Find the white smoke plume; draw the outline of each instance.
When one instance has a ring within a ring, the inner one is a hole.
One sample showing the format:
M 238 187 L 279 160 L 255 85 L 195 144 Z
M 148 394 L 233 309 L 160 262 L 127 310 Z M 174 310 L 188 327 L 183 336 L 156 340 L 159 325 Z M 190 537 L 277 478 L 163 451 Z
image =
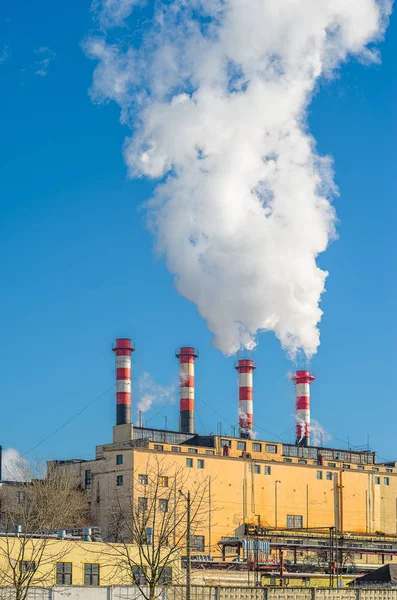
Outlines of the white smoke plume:
M 147 205 L 149 225 L 155 234 L 157 250 L 164 255 L 179 292 L 194 303 L 214 335 L 213 344 L 226 354 L 255 346 L 258 332 L 272 329 L 292 358 L 302 349 L 309 359 L 319 347 L 320 302 L 328 273 L 318 267 L 316 261 L 334 235 L 336 217 L 331 202 L 335 191 L 331 159 L 319 156 L 306 122 L 307 109 L 320 78 L 330 76 L 349 56 L 367 62 L 379 60 L 373 44 L 382 38 L 391 12 L 391 0 L 177 0 L 156 3 L 151 27 L 146 18 L 139 22 L 140 4 L 131 0 L 96 0 L 94 8 L 101 31 L 87 38 L 84 50 L 96 62 L 91 95 L 96 102 L 112 100 L 120 105 L 122 122 L 130 126 L 133 134 L 126 142 L 124 152 L 130 176 L 143 176 L 160 180 L 153 197 Z
M 11 448 L 9 448 L 2 451 L 2 480 L 7 481 L 25 481 L 28 477 L 30 470 L 28 462 L 24 459 L 18 450 Z
M 326 444 L 332 440 L 332 435 L 324 429 L 318 421 L 314 419 L 311 419 L 310 427 L 311 433 L 311 446 L 319 446 L 321 447 L 328 445 Z
M 137 412 L 147 413 L 154 405 L 157 406 L 175 402 L 175 395 L 176 385 L 162 386 L 153 381 L 150 372 L 144 372 L 138 380 L 139 393 L 140 399 L 137 404 Z

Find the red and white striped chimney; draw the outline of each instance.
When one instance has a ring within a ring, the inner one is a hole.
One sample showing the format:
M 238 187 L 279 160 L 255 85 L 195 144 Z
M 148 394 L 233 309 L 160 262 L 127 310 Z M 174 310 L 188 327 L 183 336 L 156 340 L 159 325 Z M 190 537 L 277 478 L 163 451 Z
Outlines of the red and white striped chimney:
M 251 438 L 253 430 L 253 372 L 256 368 L 256 367 L 251 359 L 243 359 L 238 361 L 235 367 L 238 372 L 238 388 L 239 410 L 239 434 L 241 438 Z
M 306 370 L 297 370 L 292 379 L 295 383 L 296 407 L 295 420 L 296 418 L 296 443 L 301 446 L 310 446 L 310 384 L 315 380 L 315 376 Z
M 180 432 L 195 434 L 194 423 L 194 362 L 198 355 L 198 351 L 191 347 L 182 347 L 176 351 L 176 356 L 179 360 L 180 368 Z
M 116 425 L 131 424 L 131 355 L 135 350 L 129 338 L 120 338 L 116 340 L 114 350 L 116 357 Z

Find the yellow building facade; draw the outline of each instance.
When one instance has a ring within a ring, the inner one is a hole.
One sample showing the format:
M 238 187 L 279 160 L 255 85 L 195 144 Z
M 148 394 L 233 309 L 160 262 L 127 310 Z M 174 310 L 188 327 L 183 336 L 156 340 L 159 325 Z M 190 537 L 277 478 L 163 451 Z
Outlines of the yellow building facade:
M 13 585 L 14 575 L 10 565 L 14 566 L 17 579 L 20 572 L 32 572 L 32 586 L 51 587 L 57 585 L 92 586 L 129 586 L 134 584 L 132 569 L 126 560 L 126 549 L 123 545 L 68 539 L 63 540 L 24 536 L 20 538 L 13 536 L 4 537 L 0 538 L 0 586 L 8 587 Z M 172 580 L 179 583 L 180 575 L 180 561 L 179 556 L 175 556 L 169 563 L 168 569 L 164 574 L 163 580 L 168 583 Z M 128 547 L 129 556 L 135 558 L 139 565 L 138 550 L 132 545 Z
M 274 553 L 284 550 L 286 559 L 299 562 L 312 551 L 319 554 L 327 542 L 330 528 L 334 528 L 338 538 L 338 551 L 357 563 L 379 565 L 393 560 L 397 549 L 397 475 L 395 463 L 377 464 L 375 453 L 318 448 L 304 448 L 276 442 L 216 436 L 195 436 L 174 432 L 119 425 L 113 429 L 113 443 L 97 446 L 95 461 L 57 461 L 57 466 L 74 470 L 89 495 L 91 506 L 91 522 L 101 527 L 104 536 L 110 536 L 111 509 L 122 490 L 134 490 L 136 475 L 145 474 L 151 462 L 161 460 L 171 473 L 176 470 L 185 474 L 185 492 L 201 481 L 206 485 L 206 515 L 195 534 L 192 552 L 220 555 L 219 543 L 228 539 L 258 536 L 269 540 Z

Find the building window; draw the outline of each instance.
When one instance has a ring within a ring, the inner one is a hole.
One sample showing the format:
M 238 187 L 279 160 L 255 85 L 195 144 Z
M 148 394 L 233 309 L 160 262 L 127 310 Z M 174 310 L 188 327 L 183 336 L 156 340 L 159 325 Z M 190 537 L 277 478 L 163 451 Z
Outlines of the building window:
M 163 585 L 166 584 L 170 584 L 172 581 L 172 567 L 163 567 L 161 572 L 160 575 L 158 583 Z
M 168 512 L 168 499 L 159 499 L 159 508 L 160 512 L 164 513 Z
M 332 462 L 330 462 L 329 461 L 328 466 L 332 468 L 336 468 L 336 463 Z
M 237 444 L 237 449 L 240 450 L 245 451 L 246 449 L 246 442 L 242 441 L 238 441 Z
M 200 535 L 194 535 L 192 536 L 191 537 L 191 550 L 193 551 L 204 552 L 205 548 L 205 540 L 204 536 Z
M 267 453 L 273 453 L 273 454 L 277 453 L 277 446 L 273 444 L 266 444 L 265 449 Z
M 347 464 L 343 464 L 343 468 L 346 469 L 350 469 L 351 467 L 351 465 Z
M 119 486 L 123 486 L 123 475 L 118 475 L 116 478 L 116 485 Z
M 262 445 L 259 443 L 255 443 L 255 441 L 252 445 L 252 451 L 255 452 L 261 452 L 262 450 Z
M 148 475 L 146 474 L 138 474 L 138 483 L 142 485 L 148 485 Z
M 389 483 L 389 477 L 384 477 L 384 485 L 387 485 L 388 487 Z
M 191 458 L 186 458 L 186 467 L 191 468 L 193 467 L 193 459 Z
M 317 479 L 322 480 L 323 478 L 323 472 L 318 470 L 316 474 Z
M 360 470 L 364 470 L 364 466 L 360 465 L 357 465 L 357 469 Z
M 118 465 L 122 465 L 123 463 L 123 455 L 116 455 L 116 464 Z
M 36 570 L 36 563 L 33 561 L 21 561 L 20 564 L 20 570 L 22 573 L 35 572 Z
M 168 476 L 159 476 L 159 486 L 162 487 L 169 487 L 169 480 Z
M 91 489 L 92 479 L 92 474 L 91 470 L 85 470 L 85 489 Z
M 22 491 L 17 491 L 17 502 L 20 504 L 22 504 L 24 500 L 24 492 Z
M 206 450 L 205 453 L 207 455 L 213 455 L 215 454 L 214 450 Z
M 164 446 L 159 444 L 154 444 L 154 450 L 158 451 L 162 451 L 164 450 Z
M 303 528 L 303 516 L 299 515 L 287 515 L 287 528 L 295 528 L 300 529 L 298 528 Z
M 253 470 L 255 474 L 260 474 L 260 465 L 256 464 L 255 463 L 254 468 Z
M 148 499 L 145 497 L 139 497 L 138 500 L 138 512 L 144 512 L 147 510 L 148 504 Z
M 298 462 L 300 464 L 307 464 L 307 460 L 303 459 L 299 459 Z
M 200 469 L 204 469 L 204 460 L 202 459 L 198 459 L 197 463 L 197 467 Z
M 232 444 L 231 440 L 225 439 L 221 439 L 221 445 L 222 447 L 226 445 L 230 447 L 232 446 Z
M 72 562 L 58 562 L 56 565 L 56 585 L 72 585 Z
M 371 469 L 375 472 L 379 472 L 379 468 L 375 467 L 374 467 Z
M 393 473 L 393 469 L 387 468 L 386 467 L 386 472 L 389 473 Z
M 139 585 L 144 585 L 147 583 L 146 572 L 146 567 L 134 566 L 132 568 L 132 579 L 134 584 Z
M 193 454 L 197 454 L 198 452 L 199 451 L 195 448 L 188 448 L 188 452 Z
M 380 485 L 380 476 L 375 476 L 374 478 L 374 482 L 376 485 Z
M 332 480 L 332 472 L 326 472 L 326 480 Z
M 85 563 L 84 566 L 84 585 L 91 585 L 100 586 L 100 564 Z
M 265 466 L 264 469 L 264 474 L 267 475 L 271 475 L 271 466 Z
M 393 561 L 393 555 L 391 554 L 386 554 L 385 556 L 384 554 L 385 560 L 386 561 Z
M 174 452 L 181 452 L 181 447 L 179 446 L 172 446 L 171 449 Z

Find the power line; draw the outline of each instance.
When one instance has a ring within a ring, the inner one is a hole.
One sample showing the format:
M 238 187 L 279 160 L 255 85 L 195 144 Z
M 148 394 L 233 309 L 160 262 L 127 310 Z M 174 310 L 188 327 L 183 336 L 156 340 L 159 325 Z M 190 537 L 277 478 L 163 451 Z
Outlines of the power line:
M 22 453 L 21 458 L 25 457 L 28 454 L 37 448 L 44 443 L 78 417 L 115 387 L 115 383 L 113 385 L 103 392 L 93 400 L 83 407 L 80 411 L 76 413 L 70 418 L 66 421 L 60 426 L 23 454 Z

